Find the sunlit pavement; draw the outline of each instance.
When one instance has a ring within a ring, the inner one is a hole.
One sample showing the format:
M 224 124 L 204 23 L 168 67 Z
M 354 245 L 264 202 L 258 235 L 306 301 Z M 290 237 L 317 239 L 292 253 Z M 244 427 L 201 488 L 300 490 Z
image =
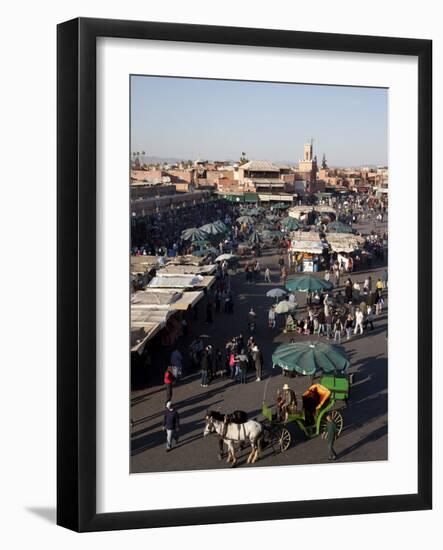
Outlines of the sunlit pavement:
M 205 411 L 212 409 L 228 412 L 238 409 L 247 411 L 250 417 L 261 419 L 262 402 L 274 403 L 277 390 L 287 381 L 299 396 L 310 384 L 309 377 L 283 378 L 280 369 L 272 369 L 271 354 L 279 343 L 288 342 L 292 336 L 296 341 L 318 338 L 282 333 L 283 315 L 274 331 L 268 328 L 267 315 L 273 300 L 264 296 L 268 290 L 280 285 L 278 274 L 278 255 L 275 250 L 269 250 L 260 258 L 261 276 L 259 283 L 247 284 L 241 267 L 230 279 L 235 303 L 235 315 L 215 314 L 213 324 L 204 323 L 204 312 L 200 310 L 200 319 L 190 327 L 190 334 L 186 340 L 181 339 L 179 347 L 185 359 L 185 376 L 174 386 L 173 401 L 181 417 L 179 444 L 169 453 L 165 452 L 165 434 L 162 430 L 165 396 L 162 380 L 162 375 L 172 348 L 160 350 L 157 360 L 153 362 L 150 387 L 133 390 L 131 398 L 131 472 L 146 472 L 222 468 L 229 467 L 226 463 L 217 459 L 218 445 L 215 436 L 203 437 Z M 335 446 L 338 454 L 337 464 L 347 461 L 387 460 L 388 409 L 387 372 L 387 299 L 382 315 L 375 318 L 373 331 L 367 329 L 362 336 L 352 337 L 349 342 L 342 338 L 342 344 L 351 362 L 350 373 L 354 373 L 350 399 L 347 406 L 343 408 L 344 429 Z M 206 335 L 205 342 L 223 350 L 227 340 L 241 333 L 247 338 L 247 314 L 252 304 L 258 316 L 256 339 L 264 354 L 264 379 L 260 382 L 255 381 L 255 372 L 248 372 L 248 383 L 244 386 L 230 380 L 215 380 L 206 388 L 200 387 L 200 372 L 189 371 L 188 346 L 195 336 Z M 240 451 L 238 467 L 257 467 L 327 462 L 328 451 L 326 442 L 319 437 L 308 440 L 298 428 L 290 424 L 292 439 L 291 447 L 284 454 L 271 448 L 265 448 L 261 459 L 254 465 L 245 464 L 249 450 Z M 351 280 L 363 283 L 368 272 L 364 271 L 351 274 Z M 272 284 L 264 284 L 264 270 L 268 264 L 271 269 Z M 378 267 L 370 270 L 374 286 L 384 267 Z M 300 307 L 304 307 L 304 295 L 299 293 L 297 297 Z M 366 233 L 371 226 L 365 224 L 356 227 Z M 387 224 L 379 224 L 377 228 L 384 229 Z

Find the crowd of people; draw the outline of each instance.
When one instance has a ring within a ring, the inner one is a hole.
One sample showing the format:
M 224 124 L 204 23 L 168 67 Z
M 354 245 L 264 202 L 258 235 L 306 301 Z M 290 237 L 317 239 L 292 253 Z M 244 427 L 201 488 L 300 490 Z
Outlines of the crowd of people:
M 174 255 L 181 255 L 187 253 L 192 246 L 192 243 L 181 240 L 181 233 L 191 227 L 200 227 L 215 220 L 222 220 L 230 228 L 238 213 L 238 207 L 230 202 L 221 200 L 212 201 L 194 205 L 189 205 L 179 211 L 175 210 L 152 213 L 133 220 L 131 228 L 131 255 L 155 255 L 159 256 Z
M 248 380 L 248 376 L 250 372 L 255 372 L 255 381 L 261 381 L 263 376 L 263 354 L 254 336 L 249 336 L 246 340 L 243 334 L 234 337 L 227 342 L 224 347 L 218 347 L 214 348 L 211 344 L 205 344 L 202 338 L 198 338 L 191 344 L 190 351 L 190 360 L 194 369 L 200 369 L 201 375 L 200 383 L 201 387 L 207 387 L 212 382 L 218 380 L 232 380 L 242 384 L 246 384 Z
M 365 268 L 371 270 L 373 257 L 382 262 L 387 248 L 387 234 L 373 229 L 366 237 L 361 252 L 346 256 L 326 252 L 323 258 L 324 279 L 334 283 L 335 288 L 330 291 L 307 293 L 306 308 L 299 308 L 294 293 L 287 293 L 286 297 L 294 310 L 282 316 L 276 313 L 276 305 L 271 306 L 268 312 L 268 326 L 273 332 L 278 326 L 294 343 L 299 335 L 323 337 L 335 343 L 341 343 L 374 328 L 384 309 L 388 283 L 388 274 L 386 269 L 375 282 L 369 273 L 357 281 L 356 273 Z M 213 333 L 194 338 L 185 351 L 181 342 L 174 348 L 164 374 L 165 400 L 165 420 L 164 427 L 167 432 L 167 448 L 171 449 L 173 436 L 178 429 L 179 417 L 173 406 L 173 388 L 183 375 L 184 362 L 190 365 L 189 373 L 199 373 L 199 387 L 206 388 L 218 381 L 242 385 L 251 381 L 262 382 L 264 375 L 264 356 L 255 331 L 257 316 L 252 306 L 248 315 L 247 330 L 223 343 Z M 220 253 L 236 250 L 238 244 L 247 240 L 254 230 L 253 224 L 240 224 L 235 221 L 240 213 L 237 205 L 217 200 L 185 208 L 178 217 L 175 212 L 156 213 L 135 222 L 132 228 L 133 254 L 153 254 L 161 256 L 189 253 L 189 243 L 181 241 L 181 233 L 185 228 L 196 227 L 221 219 L 229 228 L 229 233 L 216 245 Z M 183 335 L 188 335 L 189 325 L 201 320 L 210 326 L 222 315 L 233 316 L 237 299 L 233 291 L 231 281 L 236 265 L 223 261 L 216 264 L 214 288 L 206 296 L 203 316 L 200 320 L 197 306 L 192 311 L 192 317 L 184 317 Z M 247 258 L 243 265 L 245 279 L 248 284 L 260 283 L 284 285 L 292 270 L 286 259 L 286 251 L 291 241 L 283 236 L 272 243 L 277 253 L 277 265 L 272 266 L 257 255 Z M 355 209 L 360 208 L 360 218 L 377 217 L 381 222 L 386 214 L 383 207 L 357 203 L 345 208 L 339 208 L 341 218 L 351 215 L 351 224 L 356 220 Z M 343 290 L 339 289 L 343 276 L 345 280 Z
M 357 282 L 353 283 L 349 277 L 345 283 L 344 295 L 341 290 L 335 292 L 329 291 L 307 293 L 307 305 L 305 314 L 298 314 L 289 312 L 286 316 L 284 326 L 284 332 L 307 335 L 325 336 L 327 340 L 341 343 L 341 338 L 345 336 L 348 341 L 352 335 L 362 334 L 368 328 L 374 331 L 374 321 L 381 315 L 385 304 L 388 282 L 388 273 L 386 269 L 377 280 L 374 289 L 371 275 L 367 276 L 362 285 Z M 268 327 L 273 330 L 276 326 L 276 306 L 272 305 L 268 312 Z M 288 302 L 295 304 L 295 295 L 291 292 L 288 297 Z

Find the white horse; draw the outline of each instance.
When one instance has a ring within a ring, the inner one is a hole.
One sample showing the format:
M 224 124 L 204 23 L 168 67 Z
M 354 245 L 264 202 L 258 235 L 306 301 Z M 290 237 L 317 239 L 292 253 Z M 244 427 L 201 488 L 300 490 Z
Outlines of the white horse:
M 261 447 L 263 435 L 263 427 L 259 422 L 252 420 L 239 424 L 231 422 L 226 425 L 224 421 L 220 420 L 209 414 L 205 418 L 206 423 L 203 436 L 206 436 L 211 433 L 216 433 L 221 437 L 228 447 L 228 455 L 227 462 L 232 462 L 232 466 L 236 465 L 237 460 L 235 456 L 234 442 L 243 442 L 249 440 L 252 450 L 247 459 L 247 463 L 255 463 L 261 452 Z

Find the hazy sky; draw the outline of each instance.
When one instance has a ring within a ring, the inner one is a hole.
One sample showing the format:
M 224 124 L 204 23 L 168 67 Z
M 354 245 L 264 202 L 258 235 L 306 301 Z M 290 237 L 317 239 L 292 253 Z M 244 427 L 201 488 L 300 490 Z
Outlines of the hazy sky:
M 131 151 L 145 151 L 148 156 L 194 159 L 199 158 L 213 160 L 238 159 L 243 150 L 249 159 L 287 160 L 297 162 L 303 155 L 303 146 L 310 138 L 314 138 L 314 152 L 320 161 L 324 151 L 330 166 L 341 165 L 387 164 L 387 105 L 388 91 L 384 89 L 214 80 L 135 76 L 131 80 Z

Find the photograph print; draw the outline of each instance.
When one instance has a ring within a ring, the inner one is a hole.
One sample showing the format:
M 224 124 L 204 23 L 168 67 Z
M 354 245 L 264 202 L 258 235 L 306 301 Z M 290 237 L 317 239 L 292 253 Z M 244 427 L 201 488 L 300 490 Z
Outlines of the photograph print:
M 140 473 L 375 461 L 388 461 L 388 160 L 388 88 L 130 75 L 129 215 L 130 243 L 130 473 Z

